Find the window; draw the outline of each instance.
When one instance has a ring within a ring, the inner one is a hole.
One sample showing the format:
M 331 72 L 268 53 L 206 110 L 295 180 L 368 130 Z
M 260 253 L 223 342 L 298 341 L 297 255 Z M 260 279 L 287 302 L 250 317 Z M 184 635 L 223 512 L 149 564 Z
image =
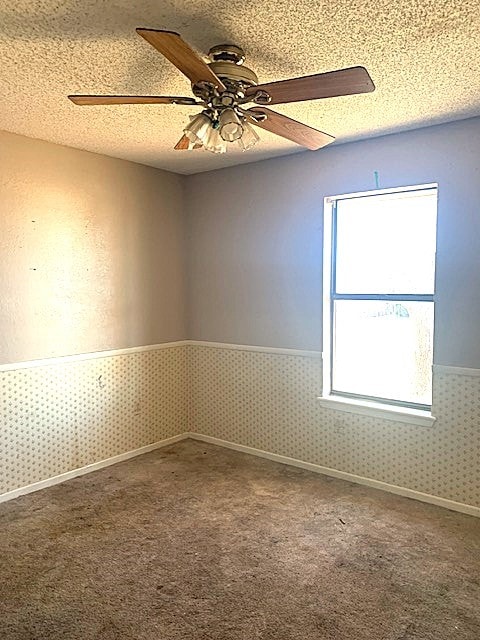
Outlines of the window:
M 324 273 L 324 397 L 408 408 L 425 412 L 431 409 L 432 381 L 437 194 L 436 184 L 419 187 L 327 198 L 325 210 Z

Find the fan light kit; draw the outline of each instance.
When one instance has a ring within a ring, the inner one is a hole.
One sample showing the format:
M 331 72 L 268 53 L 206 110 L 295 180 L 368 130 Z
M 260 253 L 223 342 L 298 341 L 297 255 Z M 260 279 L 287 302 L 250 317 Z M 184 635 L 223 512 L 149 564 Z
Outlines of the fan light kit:
M 197 148 L 202 146 L 207 150 L 216 153 L 223 153 L 227 151 L 227 142 L 237 142 L 238 146 L 244 151 L 254 146 L 260 139 L 258 135 L 242 114 L 237 114 L 233 108 L 225 108 L 217 116 L 213 110 L 206 110 L 191 118 L 191 122 L 184 128 L 184 134 L 189 141 L 188 148 Z
M 253 147 L 260 139 L 252 125 L 265 129 L 312 150 L 318 149 L 332 142 L 334 137 L 273 111 L 263 105 L 278 104 L 372 92 L 375 88 L 366 68 L 359 66 L 335 71 L 259 85 L 256 73 L 244 65 L 245 55 L 240 47 L 230 44 L 217 45 L 209 50 L 207 64 L 176 32 L 138 28 L 137 33 L 153 46 L 190 79 L 194 97 L 152 96 L 70 95 L 69 99 L 77 105 L 164 104 L 176 104 L 201 107 L 202 111 L 190 117 L 190 122 L 185 126 L 182 137 L 174 148 L 178 150 L 205 149 L 214 153 L 224 153 L 231 144 L 244 151 Z M 254 107 L 244 108 L 248 103 L 254 103 Z

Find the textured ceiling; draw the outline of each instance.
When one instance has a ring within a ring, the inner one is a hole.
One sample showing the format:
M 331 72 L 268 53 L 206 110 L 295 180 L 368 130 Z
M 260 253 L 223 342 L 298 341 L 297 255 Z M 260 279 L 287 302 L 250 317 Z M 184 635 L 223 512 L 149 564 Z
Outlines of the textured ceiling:
M 33 137 L 143 163 L 181 173 L 193 173 L 299 151 L 300 147 L 259 129 L 262 142 L 251 152 L 232 151 L 219 157 L 204 151 L 181 152 L 172 150 L 190 114 L 197 112 L 190 107 L 159 105 L 77 107 L 67 100 L 67 94 L 78 93 L 191 95 L 188 80 L 134 31 L 137 26 L 178 31 L 193 47 L 204 54 L 214 43 L 235 42 L 246 50 L 247 62 L 264 82 L 359 65 L 366 66 L 378 90 L 370 94 L 274 107 L 279 111 L 329 133 L 342 142 L 420 126 L 480 115 L 480 0 L 327 0 L 244 0 L 240 2 L 221 0 L 23 0 L 0 2 L 0 128 Z

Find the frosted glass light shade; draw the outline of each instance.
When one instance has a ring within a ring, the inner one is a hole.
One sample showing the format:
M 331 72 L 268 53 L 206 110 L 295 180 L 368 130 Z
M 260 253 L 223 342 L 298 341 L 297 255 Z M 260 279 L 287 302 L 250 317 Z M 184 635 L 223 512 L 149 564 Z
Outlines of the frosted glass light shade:
M 193 117 L 188 125 L 184 129 L 184 134 L 191 142 L 196 143 L 204 144 L 209 134 L 212 124 L 211 119 L 204 113 L 200 113 Z
M 254 128 L 248 123 L 244 121 L 243 126 L 243 134 L 241 138 L 237 141 L 243 152 L 253 147 L 260 139 Z
M 225 153 L 227 149 L 227 144 L 222 138 L 219 132 L 219 128 L 214 128 L 211 126 L 208 132 L 208 134 L 203 144 L 205 148 L 209 151 L 215 153 Z
M 232 142 L 241 138 L 244 130 L 244 126 L 239 118 L 233 109 L 228 108 L 222 111 L 219 118 L 219 129 L 221 138 L 228 142 Z

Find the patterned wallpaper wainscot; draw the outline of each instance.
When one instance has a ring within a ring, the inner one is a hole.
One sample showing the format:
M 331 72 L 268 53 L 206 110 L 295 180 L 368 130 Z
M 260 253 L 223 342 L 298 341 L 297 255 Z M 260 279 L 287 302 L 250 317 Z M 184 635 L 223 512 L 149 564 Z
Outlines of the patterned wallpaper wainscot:
M 0 367 L 0 495 L 158 442 L 187 431 L 187 375 L 186 348 L 183 343 L 168 343 L 151 347 L 89 354 Z
M 322 366 L 320 353 L 212 343 L 183 342 L 0 366 L 0 502 L 25 492 L 68 478 L 182 438 L 193 437 L 321 471 L 480 516 L 480 371 L 447 367 L 435 367 L 433 412 L 437 419 L 433 426 L 425 427 L 344 412 L 320 406 L 317 397 L 321 394 Z
M 430 427 L 414 425 L 322 408 L 316 398 L 321 394 L 322 366 L 320 353 L 282 350 L 197 343 L 187 347 L 191 385 L 191 431 L 248 447 L 288 457 L 406 489 L 475 507 L 480 506 L 480 371 L 441 367 L 435 367 L 433 411 L 438 420 Z

